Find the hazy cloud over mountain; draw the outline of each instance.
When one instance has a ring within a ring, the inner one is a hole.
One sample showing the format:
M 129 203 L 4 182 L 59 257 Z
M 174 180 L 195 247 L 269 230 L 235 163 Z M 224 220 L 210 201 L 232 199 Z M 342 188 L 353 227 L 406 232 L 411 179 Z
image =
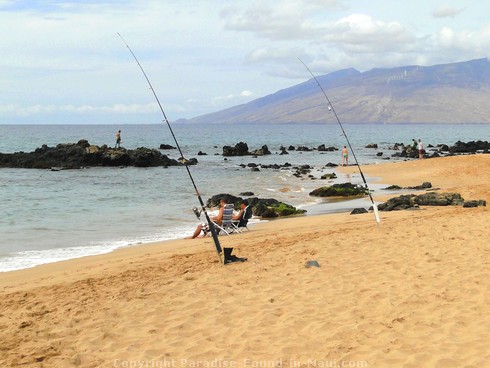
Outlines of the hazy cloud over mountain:
M 358 0 L 284 0 L 229 2 L 214 0 L 199 2 L 186 0 L 150 1 L 123 0 L 57 1 L 29 2 L 21 0 L 0 0 L 1 60 L 0 123 L 110 123 L 161 122 L 159 112 L 137 67 L 116 33 L 121 33 L 132 47 L 149 75 L 171 120 L 193 117 L 246 102 L 304 81 L 309 77 L 297 58 L 304 60 L 316 74 L 324 74 L 351 67 L 363 72 L 379 66 L 389 68 L 405 65 L 432 65 L 488 57 L 490 52 L 490 3 L 469 0 L 460 5 L 449 1 L 436 4 L 422 0 L 403 2 L 380 0 L 375 3 Z

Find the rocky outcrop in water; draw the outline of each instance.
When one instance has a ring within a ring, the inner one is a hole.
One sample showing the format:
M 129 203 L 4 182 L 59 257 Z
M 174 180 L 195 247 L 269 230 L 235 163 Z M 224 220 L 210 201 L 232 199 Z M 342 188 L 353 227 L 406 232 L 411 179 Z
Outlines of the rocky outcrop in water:
M 337 175 L 334 173 L 326 173 L 328 174 L 323 174 L 320 178 L 320 179 L 325 180 L 330 179 L 328 180 L 337 179 Z
M 228 146 L 223 146 L 223 156 L 227 157 L 234 156 L 242 156 L 249 155 L 248 147 L 247 143 L 243 142 L 238 142 L 234 147 Z
M 424 194 L 416 195 L 412 194 L 404 195 L 390 199 L 386 202 L 378 205 L 378 209 L 382 211 L 387 211 L 408 209 L 421 206 L 440 206 L 459 205 L 463 205 L 465 202 L 459 193 L 439 193 L 432 192 Z
M 223 156 L 227 157 L 234 156 L 245 156 L 249 155 L 256 156 L 270 155 L 271 153 L 267 145 L 264 145 L 259 149 L 250 152 L 247 143 L 243 142 L 238 142 L 234 147 L 230 146 L 223 146 Z
M 332 146 L 328 147 L 327 147 L 323 144 L 322 144 L 316 148 L 320 152 L 329 152 L 338 151 L 338 148 Z
M 269 150 L 267 145 L 263 145 L 260 149 L 257 149 L 251 152 L 251 155 L 258 156 L 269 155 L 271 154 L 270 150 Z
M 425 158 L 432 158 L 451 155 L 474 153 L 490 153 L 490 142 L 484 141 L 472 141 L 467 143 L 459 141 L 453 146 L 442 144 L 435 145 L 427 144 L 424 155 Z M 250 151 L 246 142 L 240 142 L 233 146 L 223 146 L 223 151 L 222 155 L 226 157 L 233 156 L 261 156 L 271 154 L 267 144 L 258 149 Z M 394 145 L 386 148 L 390 150 L 397 151 L 390 156 L 396 158 L 407 158 L 418 159 L 419 155 L 416 145 L 412 144 L 395 143 Z M 317 147 L 297 146 L 290 145 L 286 150 L 286 146 L 280 146 L 279 151 L 280 155 L 288 154 L 288 151 L 307 152 L 317 151 L 321 153 L 328 152 L 338 151 L 338 148 L 332 146 L 328 147 L 322 144 Z M 384 152 L 376 152 L 376 156 L 387 160 L 390 159 Z M 381 147 L 376 143 L 370 143 L 364 147 L 368 148 L 377 149 Z
M 76 143 L 59 144 L 55 147 L 48 147 L 46 144 L 30 153 L 20 152 L 8 154 L 0 153 L 0 167 L 47 169 L 51 168 L 68 169 L 77 169 L 85 167 L 104 166 L 122 166 L 151 167 L 162 166 L 164 167 L 182 165 L 179 161 L 170 159 L 165 155 L 161 154 L 158 150 L 142 147 L 132 150 L 121 148 L 118 149 L 110 148 L 106 145 L 100 146 L 92 145 L 86 140 L 81 140 Z M 193 159 L 186 161 L 188 165 L 197 163 L 197 160 Z
M 480 151 L 483 152 L 489 152 L 490 150 L 490 142 L 486 141 L 482 141 L 478 140 L 480 141 L 472 141 L 465 143 L 466 142 L 457 141 L 454 146 L 449 147 L 449 152 L 454 154 L 457 153 L 475 153 Z
M 253 215 L 264 218 L 270 218 L 281 217 L 300 214 L 304 214 L 307 210 L 301 210 L 290 205 L 271 198 L 266 199 L 253 197 L 247 199 L 252 210 Z M 206 206 L 210 208 L 218 206 L 221 199 L 224 198 L 227 203 L 234 204 L 235 207 L 238 208 L 243 198 L 234 196 L 230 194 L 217 194 L 208 199 Z
M 334 184 L 331 186 L 326 186 L 316 189 L 309 193 L 310 196 L 327 197 L 331 197 L 338 196 L 342 197 L 361 196 L 368 194 L 367 188 L 359 185 L 355 185 L 351 183 L 343 183 L 341 184 Z
M 490 142 L 486 141 L 482 141 L 478 141 L 462 142 L 458 141 L 452 146 L 445 144 L 439 144 L 435 146 L 428 144 L 423 157 L 432 158 L 450 155 L 467 154 L 486 153 L 490 153 Z M 400 152 L 393 153 L 392 157 L 414 158 L 418 158 L 418 150 L 412 145 L 404 145 L 401 143 L 397 143 L 391 148 Z
M 430 189 L 433 187 L 432 186 L 431 182 L 423 182 L 421 185 L 415 186 L 402 187 L 398 185 L 391 185 L 381 189 L 384 190 L 399 190 L 403 189 L 408 190 L 421 190 Z
M 168 144 L 160 144 L 159 149 L 164 150 L 176 149 L 177 148 L 173 146 Z

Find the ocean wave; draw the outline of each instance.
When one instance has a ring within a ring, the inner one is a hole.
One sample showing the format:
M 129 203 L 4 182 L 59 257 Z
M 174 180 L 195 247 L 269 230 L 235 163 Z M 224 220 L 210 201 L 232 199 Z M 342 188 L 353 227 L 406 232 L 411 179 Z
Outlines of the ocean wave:
M 32 251 L 19 251 L 0 255 L 0 272 L 6 272 L 35 267 L 40 265 L 89 256 L 105 254 L 121 248 L 148 243 L 171 240 L 182 239 L 188 236 L 192 235 L 193 229 L 192 224 L 171 229 L 165 229 L 157 233 L 152 234 L 136 238 L 124 239 L 102 242 L 92 242 L 88 245 L 73 247 L 58 248 Z

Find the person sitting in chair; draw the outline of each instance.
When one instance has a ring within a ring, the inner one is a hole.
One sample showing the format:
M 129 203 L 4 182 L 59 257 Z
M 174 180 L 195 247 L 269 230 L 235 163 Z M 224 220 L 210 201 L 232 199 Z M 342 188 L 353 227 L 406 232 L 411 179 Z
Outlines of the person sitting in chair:
M 220 208 L 217 216 L 210 216 L 210 219 L 214 222 L 219 225 L 221 225 L 222 221 L 224 208 L 226 204 L 226 201 L 223 197 L 220 201 Z M 209 230 L 209 225 L 206 223 L 202 223 L 197 226 L 195 231 L 191 238 L 192 239 L 193 239 L 199 236 L 201 232 L 203 232 L 205 236 Z
M 252 216 L 252 210 L 249 206 L 248 200 L 244 199 L 243 199 L 240 204 L 240 210 L 238 214 L 234 215 L 232 219 L 237 221 L 239 222 L 235 225 L 239 228 L 243 227 L 247 227 L 248 221 Z
M 232 247 L 223 247 L 224 257 L 224 265 L 236 262 L 244 262 L 248 259 L 244 257 L 237 257 L 236 255 L 232 255 L 233 249 Z M 210 217 L 213 222 L 219 225 L 222 225 L 223 215 L 226 203 L 225 199 L 221 197 L 220 204 L 220 209 L 218 215 Z M 198 237 L 201 232 L 204 232 L 204 236 L 210 231 L 208 223 L 200 223 L 197 227 L 191 239 Z M 247 203 L 246 201 L 241 203 L 241 208 L 240 212 L 232 217 L 232 219 L 239 220 L 243 215 L 246 211 Z

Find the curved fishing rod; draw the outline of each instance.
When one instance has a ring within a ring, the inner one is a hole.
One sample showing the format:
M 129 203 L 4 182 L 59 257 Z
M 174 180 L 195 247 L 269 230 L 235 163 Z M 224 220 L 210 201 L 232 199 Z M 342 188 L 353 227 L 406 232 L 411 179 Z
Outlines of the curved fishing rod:
M 222 263 L 221 258 L 222 249 L 213 223 L 210 218 L 205 208 L 204 203 L 190 171 L 189 167 L 178 142 L 168 119 L 156 93 L 149 79 L 142 66 L 133 52 L 120 33 L 117 33 L 132 55 L 138 65 L 144 76 L 154 96 L 161 111 L 165 121 L 170 131 L 174 141 L 182 158 L 182 162 L 186 169 L 195 191 L 204 214 L 214 241 L 216 250 L 220 263 Z
M 325 91 L 314 74 L 311 71 L 307 65 L 299 58 L 297 59 L 302 63 L 313 78 L 316 82 L 322 92 L 328 103 L 328 110 L 333 112 L 336 119 L 340 127 L 350 149 L 352 153 L 356 164 L 360 173 L 366 189 L 372 204 L 377 224 L 379 227 L 380 219 L 378 209 L 376 203 L 375 203 L 368 186 L 367 182 L 363 173 L 360 166 L 354 151 L 345 131 L 341 122 L 332 104 Z

